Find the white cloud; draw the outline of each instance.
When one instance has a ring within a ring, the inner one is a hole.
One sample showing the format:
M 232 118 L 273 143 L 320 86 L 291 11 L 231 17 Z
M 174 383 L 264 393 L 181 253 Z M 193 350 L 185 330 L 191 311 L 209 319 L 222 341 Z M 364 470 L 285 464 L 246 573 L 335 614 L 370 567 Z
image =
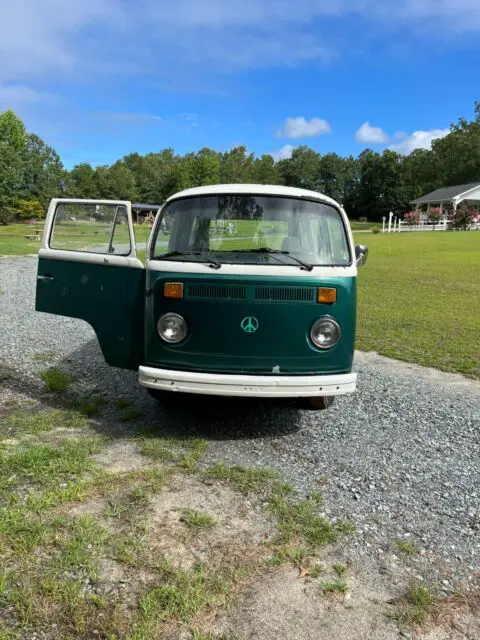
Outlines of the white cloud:
M 406 40 L 409 34 L 428 31 L 432 38 L 447 38 L 452 34 L 480 31 L 480 13 L 477 0 L 406 0 L 402 4 L 381 0 L 244 0 L 240 3 L 215 0 L 139 0 L 135 3 L 119 0 L 0 0 L 0 82 L 23 82 L 27 79 L 51 78 L 55 74 L 90 81 L 104 73 L 159 75 L 165 80 L 182 77 L 180 71 L 195 79 L 200 71 L 203 75 L 240 69 L 294 66 L 306 62 L 330 60 L 343 46 L 349 46 L 348 38 L 341 37 L 347 19 L 354 22 L 360 47 L 363 33 L 367 43 L 373 31 L 382 39 L 388 27 L 390 44 L 397 32 Z M 449 38 L 447 46 L 455 46 L 456 39 Z
M 39 92 L 29 87 L 24 85 L 0 84 L 0 111 L 8 109 L 16 109 L 21 105 L 27 103 L 33 103 L 39 101 L 42 97 Z
M 371 144 L 383 144 L 389 141 L 388 135 L 381 128 L 369 125 L 369 122 L 365 122 L 357 131 L 355 135 L 356 140 L 360 143 Z
M 275 161 L 279 161 L 281 160 L 290 158 L 295 148 L 296 147 L 290 144 L 286 144 L 280 149 L 276 151 L 270 153 L 270 154 L 274 159 Z
M 397 144 L 391 145 L 389 148 L 401 154 L 406 155 L 410 154 L 415 149 L 430 149 L 432 145 L 433 140 L 444 137 L 450 132 L 450 129 L 435 129 L 428 131 L 418 130 L 409 135 Z
M 331 132 L 331 127 L 329 123 L 322 119 L 317 117 L 314 117 L 309 120 L 302 116 L 297 117 L 288 117 L 285 122 L 282 129 L 278 130 L 276 136 L 280 137 L 296 139 L 317 136 Z
M 152 122 L 159 123 L 164 122 L 160 116 L 146 113 L 136 112 L 125 112 L 103 111 L 101 112 L 93 112 L 92 114 L 94 117 L 112 124 L 119 125 L 127 124 L 136 125 L 147 124 Z

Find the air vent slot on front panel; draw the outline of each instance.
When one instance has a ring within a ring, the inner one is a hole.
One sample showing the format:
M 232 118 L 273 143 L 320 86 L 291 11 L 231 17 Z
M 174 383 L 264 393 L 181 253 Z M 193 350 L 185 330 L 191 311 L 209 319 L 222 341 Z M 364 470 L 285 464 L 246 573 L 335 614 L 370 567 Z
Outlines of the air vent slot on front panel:
M 247 290 L 245 286 L 214 283 L 192 283 L 187 285 L 187 299 L 216 300 L 232 300 L 241 301 L 246 300 L 247 294 Z
M 287 287 L 255 287 L 255 301 L 278 302 L 303 302 L 307 303 L 311 302 L 315 302 L 315 289 L 311 288 Z

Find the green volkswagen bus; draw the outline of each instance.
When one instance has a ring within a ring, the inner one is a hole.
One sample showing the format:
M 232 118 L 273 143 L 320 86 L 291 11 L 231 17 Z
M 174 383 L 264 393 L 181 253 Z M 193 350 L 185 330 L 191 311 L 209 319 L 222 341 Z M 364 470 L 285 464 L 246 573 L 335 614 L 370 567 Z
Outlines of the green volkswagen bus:
M 357 267 L 366 261 L 367 247 L 355 246 L 346 214 L 338 203 L 316 192 L 280 186 L 236 184 L 208 186 L 185 190 L 170 197 L 159 209 L 147 243 L 136 245 L 131 202 L 119 201 L 55 199 L 50 203 L 39 253 L 36 299 L 36 310 L 85 320 L 93 327 L 105 359 L 111 366 L 138 371 L 139 381 L 154 398 L 161 400 L 166 394 L 181 393 L 274 398 L 300 398 L 308 406 L 322 410 L 332 404 L 335 396 L 355 392 L 356 374 L 352 370 L 355 341 Z

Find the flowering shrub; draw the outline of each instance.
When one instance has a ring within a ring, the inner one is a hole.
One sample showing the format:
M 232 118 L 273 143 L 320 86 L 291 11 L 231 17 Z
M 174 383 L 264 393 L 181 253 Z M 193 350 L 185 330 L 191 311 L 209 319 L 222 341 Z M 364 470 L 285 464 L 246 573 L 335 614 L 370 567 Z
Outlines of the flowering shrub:
M 440 208 L 431 208 L 428 214 L 428 218 L 429 222 L 435 225 L 436 223 L 437 225 L 440 220 L 441 215 L 440 211 Z
M 404 215 L 404 220 L 409 226 L 418 225 L 419 223 L 420 217 L 419 212 L 415 211 L 410 211 Z

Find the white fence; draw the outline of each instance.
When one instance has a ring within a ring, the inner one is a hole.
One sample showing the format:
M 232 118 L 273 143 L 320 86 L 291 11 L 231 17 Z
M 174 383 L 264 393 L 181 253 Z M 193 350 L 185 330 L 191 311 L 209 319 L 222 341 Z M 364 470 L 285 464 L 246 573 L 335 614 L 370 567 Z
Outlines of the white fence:
M 383 225 L 382 232 L 385 233 L 408 232 L 431 231 L 444 231 L 448 230 L 448 220 L 446 217 L 435 224 L 423 222 L 416 224 L 410 224 L 396 216 L 390 215 L 387 223 L 385 216 L 383 219 Z M 475 223 L 469 226 L 469 230 L 480 230 L 480 221 L 479 223 Z

